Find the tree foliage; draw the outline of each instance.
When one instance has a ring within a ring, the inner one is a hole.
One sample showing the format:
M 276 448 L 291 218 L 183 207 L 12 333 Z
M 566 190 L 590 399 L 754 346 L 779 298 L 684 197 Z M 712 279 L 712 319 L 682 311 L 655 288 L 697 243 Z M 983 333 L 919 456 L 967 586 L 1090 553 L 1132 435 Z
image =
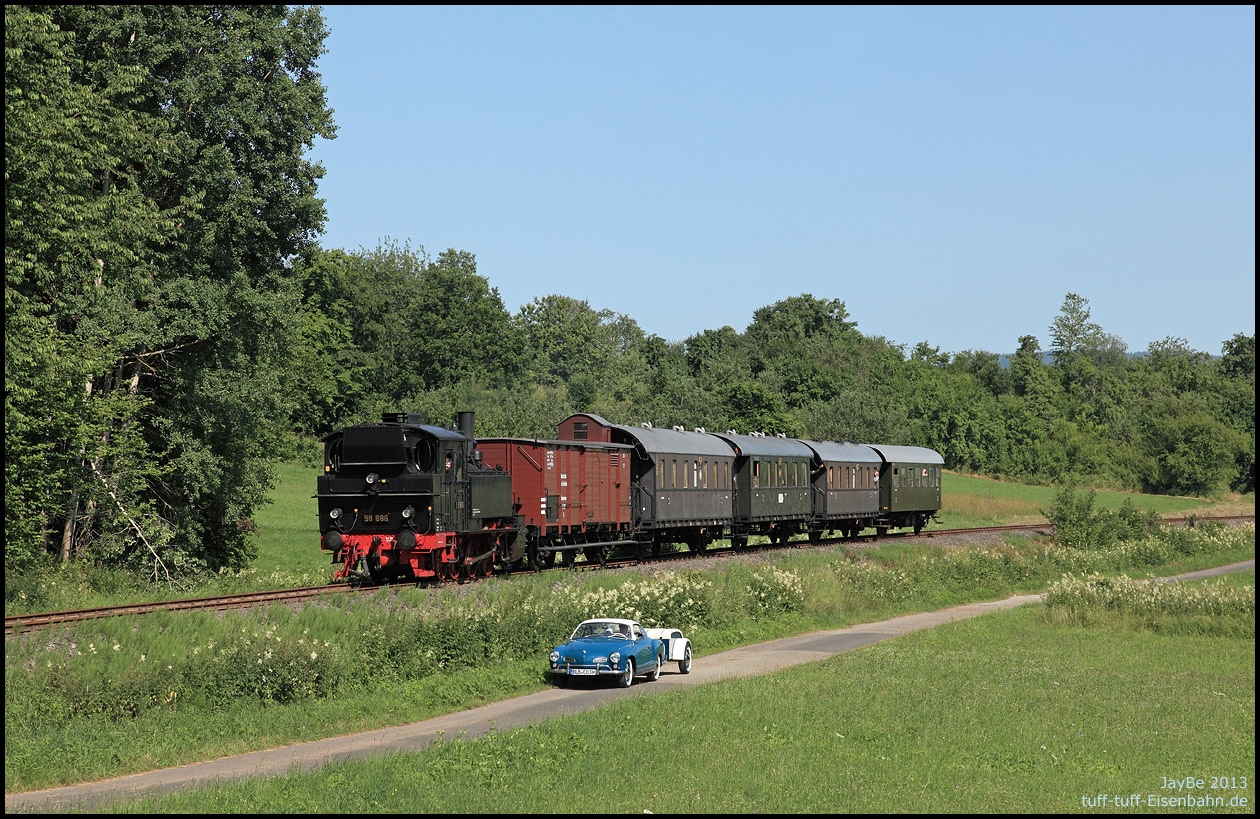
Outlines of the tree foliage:
M 299 334 L 293 321 L 303 290 L 285 261 L 311 244 L 324 222 L 323 202 L 314 195 L 323 169 L 302 157 L 315 138 L 334 136 L 315 65 L 326 35 L 322 17 L 314 10 L 277 7 L 180 7 L 6 6 L 6 387 L 6 500 L 29 512 L 6 522 L 6 565 L 25 564 L 49 552 L 142 567 L 162 578 L 199 567 L 242 566 L 249 556 L 250 517 L 270 481 L 270 464 L 287 435 L 292 411 L 288 367 Z
M 385 238 L 374 250 L 323 249 L 315 245 L 325 214 L 315 186 L 323 172 L 304 152 L 335 131 L 316 67 L 327 33 L 317 9 L 270 6 L 6 6 L 6 569 L 23 569 L 50 555 L 134 567 L 159 578 L 247 563 L 251 519 L 294 432 L 311 437 L 397 409 L 416 411 L 443 425 L 461 408 L 478 411 L 478 434 L 551 437 L 559 419 L 579 409 L 622 423 L 778 432 L 800 437 L 930 446 L 943 454 L 948 468 L 1057 484 L 1078 480 L 1163 492 L 1255 491 L 1255 335 L 1233 335 L 1215 358 L 1171 337 L 1132 358 L 1123 342 L 1092 321 L 1086 298 L 1070 292 L 1050 326 L 1049 365 L 1034 334 L 1021 336 L 1009 362 L 986 350 L 949 354 L 925 340 L 910 346 L 860 333 L 842 301 L 802 294 L 757 309 L 743 333 L 727 325 L 675 343 L 644 333 L 634 319 L 561 294 L 542 295 L 511 315 L 470 251 L 451 248 L 432 259 L 424 249 Z

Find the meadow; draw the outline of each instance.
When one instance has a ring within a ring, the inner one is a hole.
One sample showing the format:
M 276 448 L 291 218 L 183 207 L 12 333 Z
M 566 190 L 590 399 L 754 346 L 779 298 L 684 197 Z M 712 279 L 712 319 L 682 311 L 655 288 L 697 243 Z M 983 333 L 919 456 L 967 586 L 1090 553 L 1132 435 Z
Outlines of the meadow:
M 542 689 L 545 651 L 581 617 L 615 613 L 687 628 L 699 658 L 734 646 L 1023 592 L 1051 592 L 1052 604 L 900 638 L 808 668 L 634 702 L 510 734 L 440 744 L 423 753 L 327 767 L 314 776 L 255 782 L 119 806 L 121 811 L 586 811 L 567 800 L 586 768 L 609 758 L 627 762 L 627 803 L 617 811 L 1067 810 L 1085 794 L 1154 789 L 1168 771 L 1254 778 L 1254 574 L 1148 594 L 1126 578 L 1175 573 L 1254 557 L 1254 527 L 1164 528 L 1104 549 L 1064 549 L 1035 537 L 950 549 L 885 544 L 873 549 L 804 549 L 765 553 L 763 562 L 681 572 L 600 572 L 528 575 L 436 592 L 397 588 L 362 597 L 228 614 L 164 614 L 108 620 L 57 632 L 6 640 L 6 793 L 94 779 L 408 722 Z M 293 579 L 329 567 L 311 558 L 310 470 L 294 467 L 260 522 L 260 565 L 241 584 Z M 1055 500 L 1045 489 L 981 482 L 981 495 L 947 475 L 946 508 L 978 520 L 997 503 L 1011 509 L 1046 508 Z M 1030 736 L 1064 740 L 1041 757 L 1027 746 Z M 1164 740 L 1144 736 L 1137 726 L 1158 714 Z M 1156 508 L 1191 500 L 1129 498 Z M 1090 740 L 1068 741 L 1073 721 Z M 1121 508 L 1122 497 L 1098 502 L 1099 509 Z M 1199 501 L 1161 515 L 1205 509 Z M 645 738 L 625 726 L 651 725 Z

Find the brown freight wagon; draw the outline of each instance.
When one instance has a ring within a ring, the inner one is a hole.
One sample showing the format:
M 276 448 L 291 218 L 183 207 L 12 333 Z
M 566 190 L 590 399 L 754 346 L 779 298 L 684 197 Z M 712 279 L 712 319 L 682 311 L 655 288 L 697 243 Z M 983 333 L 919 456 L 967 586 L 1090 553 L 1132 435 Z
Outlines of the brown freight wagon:
M 631 528 L 631 446 L 610 443 L 502 438 L 476 439 L 483 464 L 491 468 L 500 467 L 511 476 L 513 500 L 526 526 L 528 540 L 542 565 L 552 565 L 556 553 L 564 554 L 567 563 L 579 549 L 591 560 L 603 560 L 611 548 L 629 540 Z

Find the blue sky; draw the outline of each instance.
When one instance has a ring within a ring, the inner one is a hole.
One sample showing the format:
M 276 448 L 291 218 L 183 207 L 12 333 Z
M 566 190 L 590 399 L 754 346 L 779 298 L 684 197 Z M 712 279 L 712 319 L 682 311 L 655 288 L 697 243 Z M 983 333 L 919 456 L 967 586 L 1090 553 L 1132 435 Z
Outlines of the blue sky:
M 799 294 L 843 301 L 859 331 L 911 347 L 921 340 L 944 351 L 1013 352 L 1028 333 L 1049 347 L 1049 328 L 1070 291 L 1088 299 L 1092 320 L 1136 351 L 1171 336 L 1213 355 L 1236 333 L 1255 333 L 1255 7 L 917 7 L 515 7 L 327 6 L 328 50 L 318 64 L 340 132 L 311 153 L 328 171 L 319 186 L 330 215 L 322 246 L 357 251 L 390 239 L 436 255 L 449 247 L 469 251 L 510 312 L 549 294 L 562 294 L 635 319 L 646 332 L 674 341 L 727 325 L 744 332 L 757 309 Z

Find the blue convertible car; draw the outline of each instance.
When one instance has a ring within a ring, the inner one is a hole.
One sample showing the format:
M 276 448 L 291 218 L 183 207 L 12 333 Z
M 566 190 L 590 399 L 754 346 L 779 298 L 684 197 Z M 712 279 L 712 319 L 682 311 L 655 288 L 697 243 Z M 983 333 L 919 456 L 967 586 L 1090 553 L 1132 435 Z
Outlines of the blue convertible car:
M 621 687 L 629 687 L 637 675 L 647 675 L 649 680 L 655 681 L 659 678 L 664 664 L 668 661 L 682 658 L 672 656 L 669 644 L 633 620 L 609 618 L 585 620 L 577 626 L 568 642 L 558 647 L 550 653 L 550 672 L 558 685 L 565 685 L 570 678 L 615 677 Z M 686 670 L 690 671 L 690 653 L 688 644 Z

